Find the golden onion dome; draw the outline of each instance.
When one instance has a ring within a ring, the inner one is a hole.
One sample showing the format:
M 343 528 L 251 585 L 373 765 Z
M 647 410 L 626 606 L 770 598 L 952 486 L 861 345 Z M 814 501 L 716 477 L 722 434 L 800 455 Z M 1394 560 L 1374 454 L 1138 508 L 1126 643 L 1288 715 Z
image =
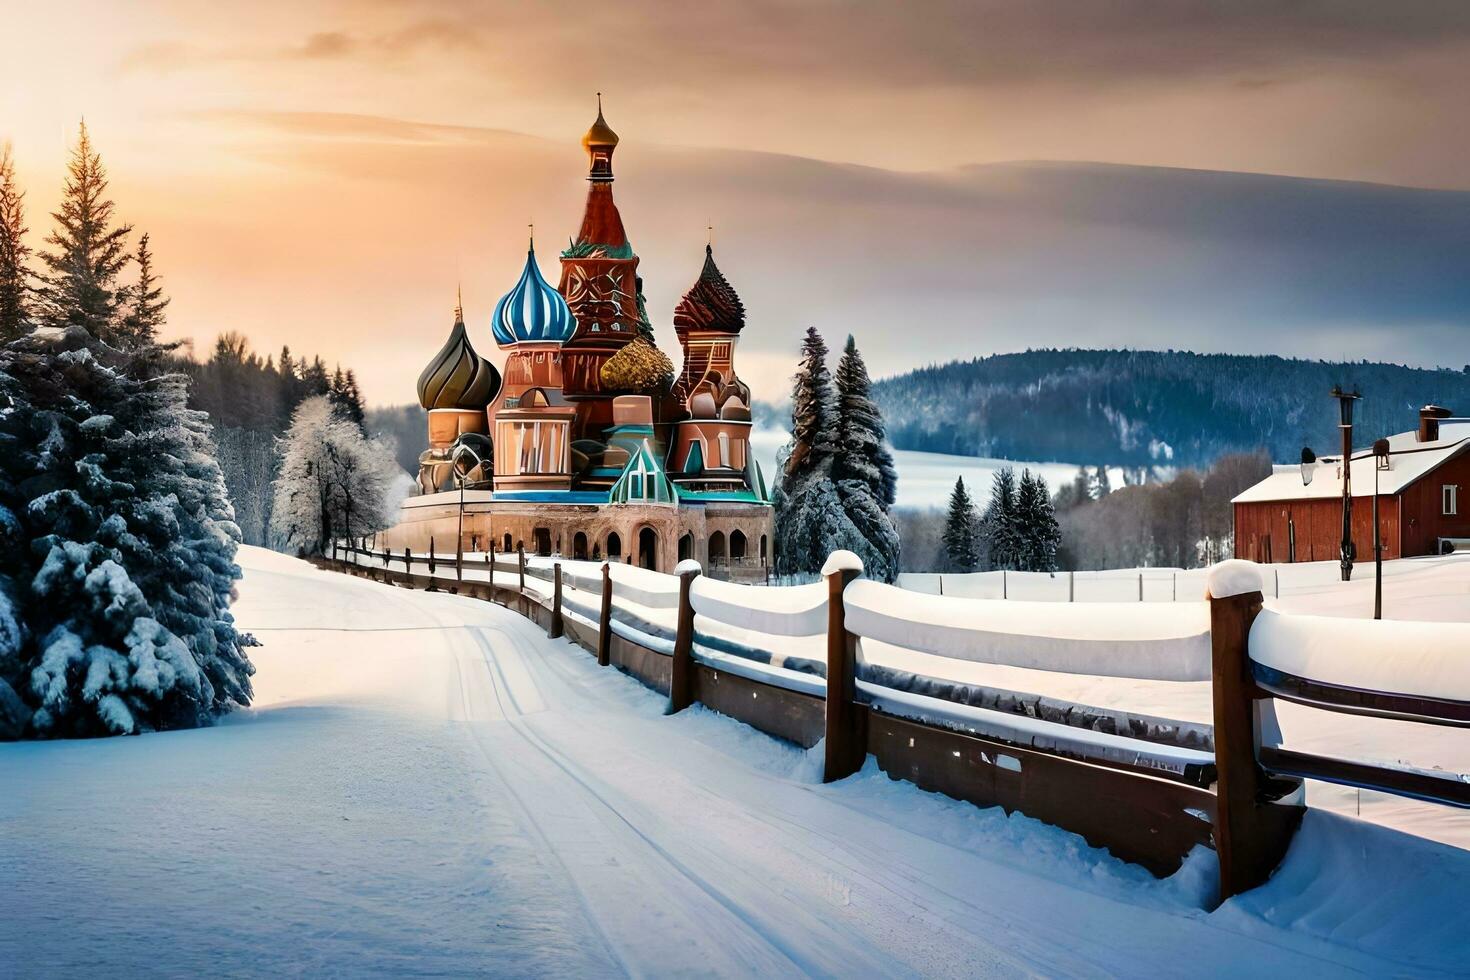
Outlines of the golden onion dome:
M 606 122 L 604 118 L 601 103 L 600 93 L 598 93 L 598 114 L 595 121 L 583 137 L 581 142 L 584 149 L 590 153 L 593 147 L 601 147 L 612 148 L 618 145 L 619 137 Z

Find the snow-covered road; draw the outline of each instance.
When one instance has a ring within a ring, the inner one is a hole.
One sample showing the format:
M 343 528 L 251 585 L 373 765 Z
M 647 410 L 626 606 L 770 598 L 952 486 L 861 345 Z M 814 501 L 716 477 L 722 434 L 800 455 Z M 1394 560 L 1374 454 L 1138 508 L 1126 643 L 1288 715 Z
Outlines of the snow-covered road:
M 1213 874 L 1213 856 L 1202 852 L 1173 879 L 1161 882 L 1051 827 L 937 797 L 870 771 L 829 787 L 817 784 L 818 758 L 699 708 L 666 718 L 661 698 L 510 612 L 475 600 L 392 589 L 247 548 L 238 620 L 260 638 L 257 706 L 210 730 L 97 741 L 0 746 L 0 975 L 388 974 L 838 976 L 1215 975 L 1284 970 L 1376 973 L 1455 968 L 1470 921 L 1470 853 L 1330 815 L 1312 813 L 1285 867 L 1267 888 L 1208 914 L 1198 907 Z

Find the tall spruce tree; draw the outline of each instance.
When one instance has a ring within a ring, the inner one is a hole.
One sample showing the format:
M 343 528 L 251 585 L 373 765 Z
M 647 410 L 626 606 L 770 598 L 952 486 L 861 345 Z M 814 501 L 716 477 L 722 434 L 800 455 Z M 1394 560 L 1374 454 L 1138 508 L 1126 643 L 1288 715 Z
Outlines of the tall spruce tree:
M 30 304 L 33 284 L 29 261 L 30 249 L 25 240 L 28 229 L 24 222 L 24 193 L 16 182 L 11 145 L 7 142 L 0 146 L 0 344 L 26 334 L 30 328 Z
M 892 458 L 886 446 L 883 419 L 870 394 L 871 386 L 867 370 L 853 338 L 849 335 L 836 374 L 836 416 L 834 422 L 834 450 L 831 474 L 847 516 L 866 546 L 848 548 L 863 558 L 867 575 L 885 581 L 895 581 L 900 567 L 900 535 L 889 512 L 897 485 Z
M 164 295 L 154 268 L 149 235 L 145 233 L 141 237 L 134 257 L 138 268 L 136 283 L 129 291 L 118 335 L 119 345 L 129 348 L 139 348 L 156 342 L 158 331 L 165 321 L 164 311 L 171 301 Z
M 106 171 L 83 122 L 72 154 L 60 209 L 52 214 L 57 226 L 46 242 L 52 248 L 41 255 L 47 271 L 43 276 L 41 314 L 46 324 L 57 327 L 79 326 L 98 339 L 116 347 L 120 345 L 121 308 L 129 292 L 119 281 L 120 274 L 132 257 L 126 247 L 131 225 L 114 225 L 115 204 L 107 197 L 108 181 Z
M 794 382 L 792 404 L 792 440 L 784 465 L 785 472 L 790 475 L 816 470 L 829 461 L 833 450 L 835 406 L 830 372 L 827 365 L 828 347 L 815 327 L 809 327 L 802 344 L 802 352 Z
M 1023 570 L 1045 572 L 1055 572 L 1057 567 L 1057 554 L 1060 544 L 1060 531 L 1046 481 L 1039 475 L 1033 475 L 1028 468 L 1023 470 L 1016 498 L 1016 517 L 1015 521 L 1017 545 L 1016 566 Z
M 1020 556 L 1020 540 L 1017 516 L 1017 486 L 1013 468 L 1005 467 L 995 472 L 992 481 L 990 500 L 983 521 L 988 548 L 990 566 L 995 569 L 1017 569 Z
M 837 410 L 835 424 L 835 449 L 833 475 L 838 481 L 858 481 L 866 486 L 885 512 L 891 508 L 896 496 L 897 475 L 892 456 L 885 442 L 886 436 L 883 417 L 871 394 L 871 382 L 864 362 L 853 338 L 849 334 L 836 372 Z
M 943 541 L 949 570 L 966 573 L 975 571 L 979 563 L 980 537 L 980 520 L 971 497 L 961 477 L 957 479 L 950 498 L 943 535 Z
M 854 347 L 836 393 L 826 361 L 828 348 L 815 328 L 809 328 L 803 343 L 801 361 L 794 380 L 792 426 L 793 437 L 779 456 L 782 478 L 773 495 L 775 514 L 776 573 L 783 576 L 808 576 L 816 573 L 833 550 L 846 549 L 858 554 L 869 577 L 892 581 L 899 569 L 899 537 L 888 510 L 891 479 L 884 476 L 882 423 L 868 396 L 866 371 Z

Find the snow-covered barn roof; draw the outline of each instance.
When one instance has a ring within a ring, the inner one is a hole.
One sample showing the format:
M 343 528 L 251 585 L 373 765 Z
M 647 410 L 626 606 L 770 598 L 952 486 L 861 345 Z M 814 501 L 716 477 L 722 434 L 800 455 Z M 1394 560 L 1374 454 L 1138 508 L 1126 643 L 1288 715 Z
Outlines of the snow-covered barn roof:
M 1396 495 L 1453 457 L 1470 448 L 1470 423 L 1448 422 L 1441 424 L 1439 441 L 1419 442 L 1415 430 L 1389 436 L 1390 452 L 1398 455 L 1390 455 L 1388 468 L 1378 472 L 1378 486 L 1380 495 Z M 1340 454 L 1319 458 L 1312 483 L 1304 486 L 1299 465 L 1275 466 L 1273 474 L 1233 498 L 1234 503 L 1336 498 L 1341 495 Z M 1354 495 L 1372 495 L 1376 458 L 1369 455 L 1371 448 L 1355 449 L 1351 467 L 1351 483 Z

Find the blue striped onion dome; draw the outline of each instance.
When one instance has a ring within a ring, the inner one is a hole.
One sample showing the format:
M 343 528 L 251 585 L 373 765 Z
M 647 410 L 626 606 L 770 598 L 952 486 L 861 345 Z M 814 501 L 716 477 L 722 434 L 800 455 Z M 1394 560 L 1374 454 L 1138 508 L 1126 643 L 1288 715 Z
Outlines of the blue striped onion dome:
M 562 295 L 544 279 L 539 270 L 532 247 L 521 276 L 514 288 L 499 300 L 494 310 L 492 328 L 495 341 L 503 347 L 525 342 L 563 342 L 572 336 L 576 326 L 575 319 Z

